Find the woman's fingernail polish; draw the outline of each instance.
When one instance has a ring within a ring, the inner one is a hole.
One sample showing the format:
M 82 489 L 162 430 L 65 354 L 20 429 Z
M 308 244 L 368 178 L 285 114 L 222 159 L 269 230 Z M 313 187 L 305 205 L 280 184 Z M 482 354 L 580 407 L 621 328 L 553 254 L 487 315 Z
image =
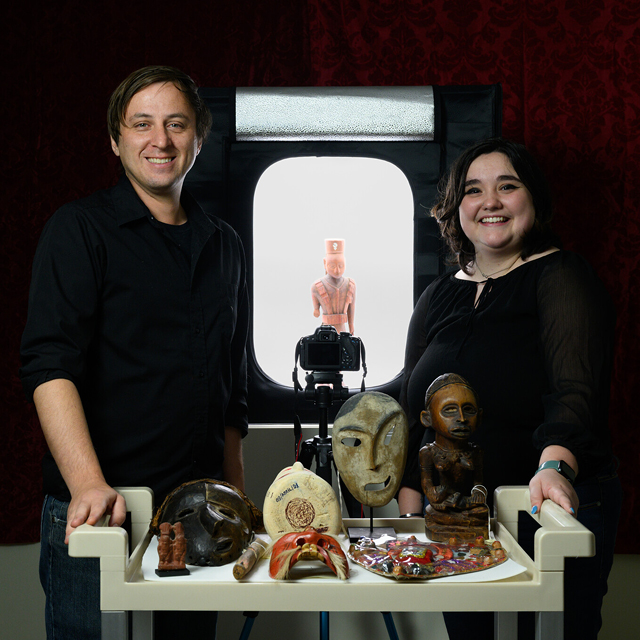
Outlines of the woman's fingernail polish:
M 536 506 L 534 506 L 531 511 L 531 514 L 535 515 L 537 513 L 538 509 L 538 507 Z

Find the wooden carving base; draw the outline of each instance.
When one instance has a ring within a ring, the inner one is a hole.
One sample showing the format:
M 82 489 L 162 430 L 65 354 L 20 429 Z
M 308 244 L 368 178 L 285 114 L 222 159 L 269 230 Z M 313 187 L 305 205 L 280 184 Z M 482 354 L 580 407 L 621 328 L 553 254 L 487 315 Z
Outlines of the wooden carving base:
M 190 575 L 190 570 L 186 568 L 181 569 L 156 569 L 155 572 L 159 577 L 170 577 Z
M 441 542 L 447 542 L 454 537 L 459 541 L 463 542 L 474 541 L 479 535 L 488 540 L 489 535 L 488 524 L 488 509 L 485 505 L 484 508 L 477 507 L 473 509 L 473 514 L 467 511 L 437 511 L 428 506 L 425 512 L 425 531 L 430 540 Z

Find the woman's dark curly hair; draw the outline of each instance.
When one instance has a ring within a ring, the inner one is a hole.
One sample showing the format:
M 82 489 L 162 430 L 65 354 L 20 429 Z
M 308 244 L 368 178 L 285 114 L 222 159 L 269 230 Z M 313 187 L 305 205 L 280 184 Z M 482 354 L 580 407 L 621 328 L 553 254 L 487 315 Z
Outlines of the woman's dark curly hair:
M 479 156 L 497 152 L 501 153 L 508 158 L 519 178 L 531 194 L 535 213 L 534 225 L 524 238 L 521 257 L 525 259 L 536 253 L 542 252 L 559 243 L 557 236 L 551 230 L 551 221 L 553 214 L 551 194 L 546 179 L 535 159 L 523 145 L 501 138 L 491 138 L 477 143 L 465 150 L 454 162 L 449 171 L 440 182 L 438 200 L 431 210 L 431 214 L 437 221 L 442 235 L 449 247 L 451 264 L 456 264 L 467 273 L 475 257 L 475 247 L 464 233 L 460 223 L 459 208 L 465 194 L 465 183 L 469 166 Z

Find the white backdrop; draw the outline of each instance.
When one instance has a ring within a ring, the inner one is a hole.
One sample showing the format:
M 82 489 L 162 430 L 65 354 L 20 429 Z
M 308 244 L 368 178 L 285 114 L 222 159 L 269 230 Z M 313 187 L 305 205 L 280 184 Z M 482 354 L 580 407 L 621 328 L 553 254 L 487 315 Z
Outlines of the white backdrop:
M 366 379 L 367 388 L 390 381 L 402 368 L 406 333 L 412 308 L 413 250 L 413 198 L 407 178 L 396 166 L 378 159 L 309 157 L 287 159 L 274 164 L 265 171 L 256 188 L 254 211 L 254 343 L 258 362 L 267 375 L 283 385 L 290 386 L 296 345 L 300 337 L 312 334 L 321 322 L 314 317 L 310 290 L 313 282 L 324 275 L 323 263 L 325 238 L 345 238 L 346 275 L 356 281 L 355 335 L 361 338 L 365 346 L 369 373 Z M 344 381 L 348 387 L 359 387 L 362 373 L 344 373 Z M 298 373 L 304 387 L 304 372 Z

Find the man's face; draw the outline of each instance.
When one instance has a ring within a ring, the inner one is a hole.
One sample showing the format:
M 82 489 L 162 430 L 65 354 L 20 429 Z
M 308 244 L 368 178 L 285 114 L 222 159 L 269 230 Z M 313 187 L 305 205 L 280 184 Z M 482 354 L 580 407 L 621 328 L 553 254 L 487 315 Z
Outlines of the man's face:
M 135 94 L 127 106 L 124 121 L 121 125 L 118 144 L 111 138 L 112 149 L 121 160 L 126 173 L 139 195 L 145 194 L 155 197 L 173 194 L 179 196 L 185 176 L 192 166 L 202 146 L 196 135 L 196 119 L 195 112 L 182 93 L 174 84 L 167 82 L 151 84 Z
M 408 445 L 408 426 L 406 416 L 399 405 L 393 398 L 377 392 L 366 392 L 357 395 L 346 402 L 338 413 L 334 422 L 332 439 L 334 460 L 348 489 L 357 500 L 366 506 L 377 507 L 387 505 L 396 493 L 404 470 Z
M 422 421 L 425 426 L 430 426 L 439 434 L 450 440 L 465 440 L 471 436 L 478 426 L 481 415 L 474 392 L 463 384 L 449 384 L 436 392 L 432 398 L 429 408 L 422 412 Z

